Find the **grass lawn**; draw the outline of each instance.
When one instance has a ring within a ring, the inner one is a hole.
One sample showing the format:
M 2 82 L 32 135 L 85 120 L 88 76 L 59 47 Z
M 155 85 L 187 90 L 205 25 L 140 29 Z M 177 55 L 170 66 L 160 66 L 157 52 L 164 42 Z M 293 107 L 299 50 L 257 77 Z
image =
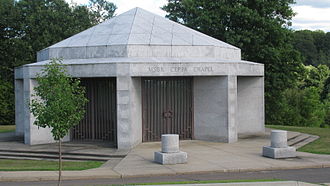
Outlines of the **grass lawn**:
M 20 160 L 4 159 L 0 159 L 0 171 L 51 171 L 55 170 L 54 171 L 58 170 L 58 161 L 35 160 Z M 96 161 L 62 161 L 63 165 L 62 170 L 83 170 L 100 167 L 104 162 Z
M 319 154 L 330 154 L 330 128 L 324 128 L 304 127 L 285 126 L 275 125 L 266 125 L 267 128 L 280 129 L 289 131 L 293 131 L 310 134 L 319 136 L 320 138 L 315 141 L 304 146 L 298 149 L 298 151 L 314 153 Z
M 0 133 L 9 132 L 14 132 L 16 128 L 15 125 L 0 125 Z
M 134 183 L 129 185 L 157 185 L 174 184 L 200 184 L 217 183 L 229 183 L 246 182 L 263 182 L 278 181 L 282 181 L 284 180 L 276 179 L 257 179 L 253 180 L 214 180 L 196 181 L 191 181 L 173 182 L 167 182 L 149 183 Z

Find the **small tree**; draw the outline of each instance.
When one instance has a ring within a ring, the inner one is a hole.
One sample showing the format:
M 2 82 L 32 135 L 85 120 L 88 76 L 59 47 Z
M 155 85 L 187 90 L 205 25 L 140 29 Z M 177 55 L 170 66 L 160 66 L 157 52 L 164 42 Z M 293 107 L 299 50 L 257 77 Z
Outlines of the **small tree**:
M 80 81 L 69 76 L 60 60 L 53 59 L 50 63 L 46 65 L 40 74 L 38 74 L 36 79 L 39 85 L 34 88 L 35 93 L 32 96 L 32 100 L 30 104 L 30 110 L 36 118 L 34 124 L 43 128 L 50 127 L 54 140 L 58 141 L 59 147 L 59 176 L 58 185 L 60 185 L 61 181 L 62 160 L 61 149 L 61 141 L 63 137 L 67 135 L 69 131 L 73 126 L 78 124 L 83 117 L 85 112 L 84 107 L 87 102 L 85 95 L 85 88 L 80 86 Z

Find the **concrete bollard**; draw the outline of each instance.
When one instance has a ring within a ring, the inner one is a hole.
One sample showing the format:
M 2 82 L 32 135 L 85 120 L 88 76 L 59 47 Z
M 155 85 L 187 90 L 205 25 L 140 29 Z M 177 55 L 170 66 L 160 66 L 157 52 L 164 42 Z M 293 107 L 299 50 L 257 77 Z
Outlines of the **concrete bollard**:
M 162 148 L 160 152 L 154 152 L 154 161 L 161 164 L 166 165 L 171 165 L 176 164 L 187 163 L 187 160 L 188 156 L 186 152 L 183 152 L 179 150 L 179 135 L 177 134 L 164 134 L 161 136 L 162 144 Z
M 264 146 L 263 149 L 263 153 L 262 151 L 263 156 L 272 158 L 276 159 L 281 158 L 287 158 L 296 157 L 296 151 L 295 147 L 291 147 L 287 145 L 287 131 L 281 130 L 272 130 L 271 133 L 271 146 Z
M 276 148 L 284 148 L 288 147 L 287 142 L 287 131 L 281 130 L 272 130 L 271 133 L 271 147 Z
M 179 152 L 179 135 L 177 134 L 164 134 L 161 136 L 162 144 L 162 152 L 165 153 L 174 153 Z

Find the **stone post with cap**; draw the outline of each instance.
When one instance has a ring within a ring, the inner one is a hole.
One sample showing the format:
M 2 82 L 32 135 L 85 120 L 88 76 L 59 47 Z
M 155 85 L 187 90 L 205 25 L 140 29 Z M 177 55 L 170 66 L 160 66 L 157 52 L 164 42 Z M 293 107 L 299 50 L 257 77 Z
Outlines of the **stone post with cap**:
M 263 156 L 272 158 L 276 159 L 281 158 L 287 158 L 296 157 L 296 151 L 295 147 L 291 147 L 287 145 L 287 131 L 281 130 L 272 130 L 271 133 L 271 146 L 264 146 L 263 149 Z
M 159 152 L 155 152 L 154 155 L 154 161 L 161 164 L 176 164 L 187 163 L 187 153 L 179 150 L 179 135 L 177 134 L 163 134 L 161 137 L 161 142 L 162 150 Z

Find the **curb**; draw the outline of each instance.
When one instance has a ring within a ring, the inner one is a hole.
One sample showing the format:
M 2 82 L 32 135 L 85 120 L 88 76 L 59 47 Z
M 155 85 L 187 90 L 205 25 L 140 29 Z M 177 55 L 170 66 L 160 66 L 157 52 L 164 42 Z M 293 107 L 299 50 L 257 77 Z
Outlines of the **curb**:
M 293 181 L 268 181 L 262 182 L 264 181 L 258 182 L 258 181 L 256 182 L 242 182 L 224 183 L 210 183 L 192 184 L 195 186 L 270 186 L 274 185 L 289 186 L 312 186 L 317 185 L 319 184 L 305 183 L 307 182 Z M 190 184 L 166 184 L 164 185 L 161 186 L 182 186 L 192 185 Z M 161 185 L 150 185 L 153 186 L 159 186 Z
M 267 171 L 286 170 L 295 170 L 299 169 L 318 168 L 329 168 L 330 164 L 324 164 L 320 165 L 313 165 L 293 167 L 271 167 L 267 168 L 245 169 L 227 169 L 208 171 L 197 171 L 177 173 L 177 172 L 172 173 L 158 174 L 150 174 L 128 175 L 123 175 L 118 173 L 111 170 L 112 174 L 104 174 L 103 171 L 87 171 L 89 170 L 83 171 L 62 171 L 62 180 L 75 180 L 98 179 L 118 179 L 129 178 L 144 177 L 146 178 L 156 176 L 162 176 L 181 175 L 198 174 L 221 173 L 228 173 L 251 172 Z M 21 175 L 17 176 L 18 171 L 12 172 L 14 171 L 2 171 L 0 174 L 0 182 L 31 181 L 54 181 L 58 180 L 58 175 L 57 171 L 30 171 L 27 173 L 38 173 L 38 176 L 31 177 L 27 177 L 27 175 Z M 7 177 L 3 174 L 8 173 L 13 173 L 14 177 Z M 73 175 L 64 175 L 66 174 L 75 174 Z M 41 175 L 45 173 L 47 175 Z

